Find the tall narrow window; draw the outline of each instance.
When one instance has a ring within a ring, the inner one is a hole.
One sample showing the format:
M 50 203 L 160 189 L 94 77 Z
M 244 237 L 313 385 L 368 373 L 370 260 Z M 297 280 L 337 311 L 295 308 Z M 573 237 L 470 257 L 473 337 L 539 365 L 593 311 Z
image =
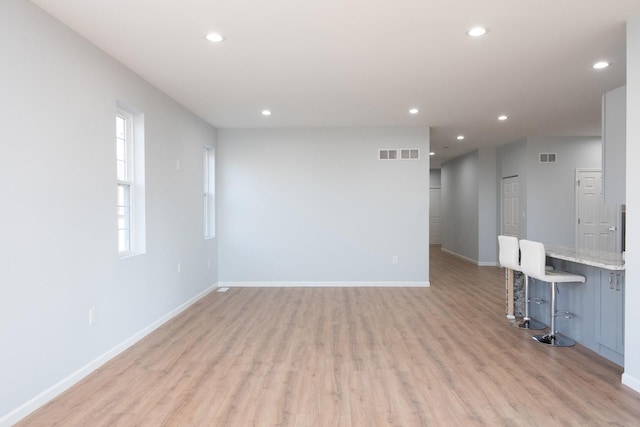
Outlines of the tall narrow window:
M 214 149 L 210 147 L 204 147 L 204 190 L 203 194 L 204 216 L 204 238 L 211 238 L 215 237 L 215 156 Z
M 132 227 L 134 180 L 133 119 L 132 115 L 119 109 L 116 115 L 116 152 L 117 174 L 117 212 L 118 234 L 118 250 L 121 254 L 133 251 L 132 240 L 133 235 Z
M 144 220 L 145 212 L 144 163 L 144 119 L 143 115 L 124 108 L 119 103 L 116 112 L 116 140 L 117 210 L 117 230 L 118 252 L 121 256 L 134 255 L 145 251 L 145 224 Z

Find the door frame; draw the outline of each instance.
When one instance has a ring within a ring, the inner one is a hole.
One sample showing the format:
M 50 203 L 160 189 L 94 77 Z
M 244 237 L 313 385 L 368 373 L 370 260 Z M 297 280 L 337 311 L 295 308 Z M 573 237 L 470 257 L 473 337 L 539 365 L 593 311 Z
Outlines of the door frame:
M 520 175 L 518 174 L 502 177 L 500 179 L 500 235 L 504 234 L 504 180 L 514 178 L 518 178 L 518 184 L 520 184 Z M 519 240 L 521 235 L 520 224 L 520 212 L 518 212 L 518 232 L 516 236 Z M 520 192 L 518 192 L 518 205 L 520 208 Z
M 580 225 L 578 222 L 580 212 L 579 209 L 579 194 L 578 185 L 579 177 L 581 172 L 600 172 L 602 177 L 604 173 L 601 168 L 575 168 L 574 187 L 574 225 L 575 223 L 574 241 L 575 247 L 579 249 L 580 239 Z M 621 226 L 620 222 L 621 214 L 621 206 L 617 205 L 615 207 L 616 224 L 615 237 L 615 252 L 621 252 Z M 604 197 L 601 202 L 604 206 Z M 604 192 L 604 185 L 601 190 Z

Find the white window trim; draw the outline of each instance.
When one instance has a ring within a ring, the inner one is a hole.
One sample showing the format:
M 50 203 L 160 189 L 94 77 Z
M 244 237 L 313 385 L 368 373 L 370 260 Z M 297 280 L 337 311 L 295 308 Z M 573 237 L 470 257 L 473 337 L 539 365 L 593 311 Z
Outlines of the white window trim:
M 216 223 L 215 176 L 215 148 L 210 146 L 205 146 L 203 152 L 204 156 L 203 161 L 204 180 L 203 185 L 203 214 L 204 236 L 205 239 L 212 239 L 216 237 Z
M 127 134 L 128 141 L 126 154 L 127 160 L 126 179 L 116 176 L 117 186 L 124 185 L 129 186 L 129 240 L 130 244 L 128 250 L 120 250 L 120 238 L 118 225 L 118 255 L 122 258 L 130 257 L 144 253 L 146 249 L 145 222 L 144 147 L 144 115 L 118 102 L 116 112 L 116 117 L 120 116 L 128 121 Z

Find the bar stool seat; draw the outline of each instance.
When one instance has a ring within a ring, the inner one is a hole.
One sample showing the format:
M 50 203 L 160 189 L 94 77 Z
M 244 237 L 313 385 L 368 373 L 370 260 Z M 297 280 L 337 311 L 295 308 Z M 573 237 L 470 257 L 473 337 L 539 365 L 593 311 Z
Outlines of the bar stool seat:
M 533 339 L 541 343 L 553 346 L 559 347 L 572 346 L 576 342 L 556 331 L 556 320 L 557 314 L 556 303 L 557 283 L 584 283 L 586 280 L 584 276 L 567 272 L 555 270 L 546 270 L 545 265 L 546 257 L 543 243 L 526 240 L 520 240 L 520 246 L 522 258 L 521 263 L 521 267 L 524 274 L 537 280 L 547 282 L 551 284 L 551 298 L 550 308 L 551 320 L 550 329 L 548 334 L 534 336 Z

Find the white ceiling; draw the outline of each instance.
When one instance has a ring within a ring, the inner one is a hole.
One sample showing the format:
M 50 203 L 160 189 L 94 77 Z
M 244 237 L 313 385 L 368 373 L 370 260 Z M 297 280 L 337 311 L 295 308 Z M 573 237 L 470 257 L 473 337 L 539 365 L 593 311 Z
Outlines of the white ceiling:
M 503 145 L 522 137 L 548 135 L 600 135 L 600 95 L 625 83 L 625 19 L 640 11 L 639 0 L 261 0 L 31 0 L 217 128 L 281 127 L 432 126 L 432 166 L 479 147 Z M 476 40 L 464 32 L 476 24 L 489 27 L 489 34 Z M 203 38 L 210 31 L 221 32 L 227 40 L 214 45 Z M 595 71 L 590 65 L 603 58 L 613 63 L 607 70 Z M 265 107 L 274 112 L 269 118 L 259 114 Z M 509 121 L 497 122 L 498 114 L 509 114 Z M 410 107 L 421 109 L 417 116 L 407 114 Z M 465 134 L 464 142 L 455 141 L 458 134 Z

